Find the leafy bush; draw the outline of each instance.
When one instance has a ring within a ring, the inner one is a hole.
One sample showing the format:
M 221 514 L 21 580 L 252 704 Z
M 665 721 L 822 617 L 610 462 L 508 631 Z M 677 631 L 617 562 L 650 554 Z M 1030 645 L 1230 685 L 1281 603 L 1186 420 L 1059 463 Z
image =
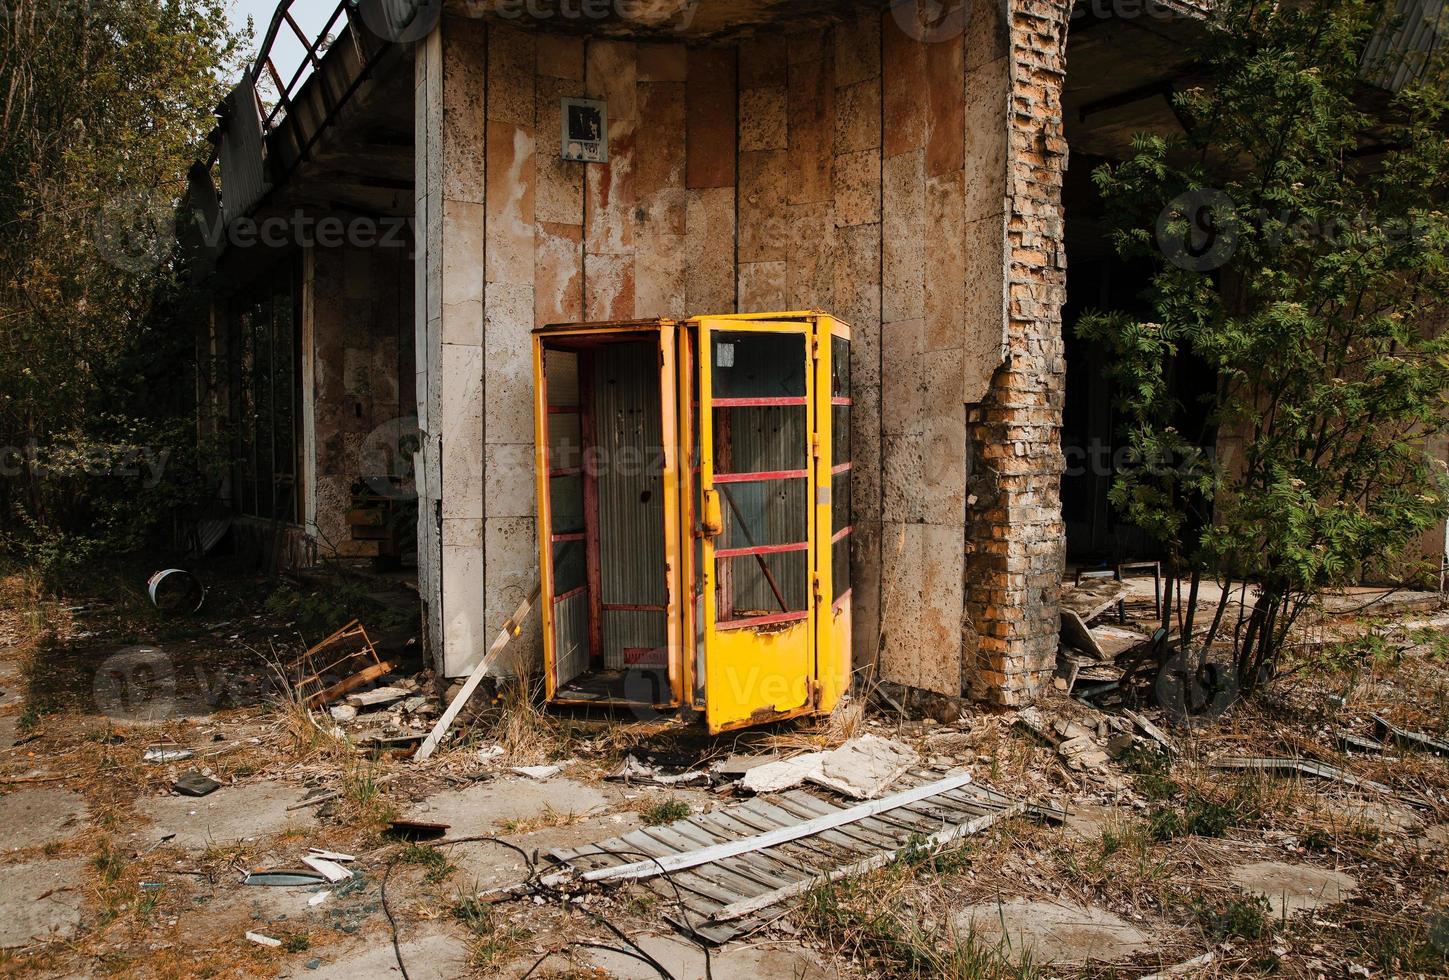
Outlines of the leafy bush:
M 1186 130 L 1183 138 L 1138 137 L 1131 159 L 1100 167 L 1093 176 L 1111 215 L 1114 246 L 1124 260 L 1149 262 L 1154 271 L 1142 297 L 1145 314 L 1100 310 L 1081 319 L 1078 334 L 1108 350 L 1122 397 L 1129 464 L 1117 473 L 1110 499 L 1126 518 L 1162 542 L 1173 578 L 1217 580 L 1225 586 L 1206 640 L 1194 655 L 1222 636 L 1233 645 L 1238 688 L 1249 693 L 1274 674 L 1287 634 L 1318 590 L 1355 582 L 1369 569 L 1389 569 L 1402 580 L 1414 577 L 1401 558 L 1449 509 L 1445 463 L 1426 454 L 1425 440 L 1449 427 L 1449 340 L 1444 329 L 1449 288 L 1449 218 L 1441 208 L 1449 188 L 1449 85 L 1437 60 L 1375 112 L 1365 110 L 1363 53 L 1385 10 L 1374 0 L 1310 0 L 1292 5 L 1223 0 L 1198 57 L 1212 83 L 1178 93 L 1174 107 Z M 1216 382 L 1200 402 L 1185 403 L 1174 391 L 1173 372 L 1190 359 L 1214 374 Z M 1254 607 L 1228 617 L 1230 586 L 1248 580 L 1261 588 Z M 1191 605 L 1179 633 L 1191 637 L 1195 610 Z

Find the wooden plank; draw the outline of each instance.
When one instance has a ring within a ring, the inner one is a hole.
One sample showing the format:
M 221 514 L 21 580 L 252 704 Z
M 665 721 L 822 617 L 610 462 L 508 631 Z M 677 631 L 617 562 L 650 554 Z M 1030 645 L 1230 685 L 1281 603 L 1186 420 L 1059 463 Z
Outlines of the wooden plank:
M 718 860 L 695 868 L 698 873 L 712 875 L 724 886 L 737 891 L 742 895 L 749 895 L 778 886 L 786 880 L 773 875 L 767 876 L 745 869 L 728 867 Z M 720 842 L 705 834 L 689 835 L 668 826 L 644 828 L 641 832 L 651 836 L 674 849 L 676 854 L 687 853 L 700 848 L 714 846 Z
M 308 707 L 322 706 L 392 671 L 392 665 L 387 660 L 369 667 L 334 685 L 307 698 L 306 703 Z
M 855 821 L 847 828 L 842 828 L 842 832 L 860 837 L 868 850 L 883 848 L 891 849 L 897 847 L 904 836 L 897 828 L 882 824 L 872 817 Z M 804 793 L 790 793 L 780 797 L 777 802 L 783 808 L 806 820 L 820 818 L 820 801 Z
M 810 847 L 804 840 L 780 844 L 766 852 L 797 870 L 797 876 L 805 874 L 818 865 L 825 866 L 832 862 L 827 852 Z M 718 811 L 704 816 L 701 820 L 706 819 L 739 836 L 748 836 L 771 828 L 752 826 L 728 811 Z
M 876 813 L 935 795 L 968 783 L 971 778 L 969 774 L 961 774 L 812 819 L 795 826 L 694 851 L 662 858 L 659 862 L 641 862 L 617 868 L 597 869 L 583 874 L 584 880 L 599 881 L 646 877 L 694 867 L 739 854 L 760 850 L 781 843 L 861 821 Z M 566 880 L 567 874 L 542 878 L 542 884 L 548 885 Z
M 800 876 L 797 867 L 776 854 L 774 848 L 725 860 L 741 862 L 744 866 L 754 869 L 754 875 L 762 880 L 773 880 L 778 884 L 797 880 Z M 738 839 L 749 834 L 741 834 L 716 825 L 707 824 L 700 818 L 694 817 L 671 826 L 683 833 L 697 833 L 709 843 Z
M 412 759 L 416 762 L 424 761 L 431 756 L 465 704 L 469 700 L 495 659 L 513 638 L 521 632 L 523 622 L 540 594 L 542 584 L 536 584 L 528 597 L 521 603 L 512 616 L 506 621 L 487 652 L 470 676 L 468 680 L 441 717 L 429 735 L 420 746 Z
M 849 827 L 841 827 L 802 839 L 802 843 L 817 844 L 823 848 L 827 844 L 839 848 L 832 857 L 831 864 L 838 863 L 862 852 L 875 849 L 877 845 L 871 836 L 854 830 Z M 800 818 L 799 813 L 784 809 L 774 804 L 768 804 L 768 809 L 780 820 L 798 823 Z
M 803 894 L 820 884 L 846 877 L 862 874 L 885 866 L 896 858 L 898 851 L 884 852 L 766 894 L 743 900 L 721 909 L 712 919 L 713 923 L 727 922 L 754 913 L 795 896 Z M 982 816 L 968 823 L 948 828 L 928 838 L 926 846 L 937 847 L 978 832 L 1000 821 L 1023 812 L 1026 805 L 1019 803 L 1000 811 Z

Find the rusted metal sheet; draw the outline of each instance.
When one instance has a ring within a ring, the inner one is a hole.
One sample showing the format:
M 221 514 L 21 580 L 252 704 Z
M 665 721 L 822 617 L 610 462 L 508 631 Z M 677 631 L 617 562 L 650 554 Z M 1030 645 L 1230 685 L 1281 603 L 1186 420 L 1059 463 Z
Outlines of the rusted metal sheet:
M 256 99 L 254 78 L 250 72 L 226 98 L 227 116 L 223 122 L 219 150 L 219 160 L 222 176 L 222 202 L 223 218 L 228 222 L 247 213 L 272 188 L 265 178 L 265 159 L 261 117 Z

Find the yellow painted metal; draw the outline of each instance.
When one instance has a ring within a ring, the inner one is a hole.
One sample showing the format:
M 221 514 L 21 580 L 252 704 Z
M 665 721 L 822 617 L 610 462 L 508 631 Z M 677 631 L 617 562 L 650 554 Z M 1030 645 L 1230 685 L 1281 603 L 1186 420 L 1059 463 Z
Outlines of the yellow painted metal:
M 553 607 L 554 585 L 551 532 L 553 526 L 549 488 L 548 399 L 546 372 L 544 366 L 545 351 L 540 338 L 535 336 L 533 342 L 532 361 L 535 401 L 534 408 L 536 507 L 539 549 L 541 631 L 544 651 L 545 695 L 551 701 L 557 692 L 556 633 Z
M 700 575 L 702 586 L 702 626 L 704 649 L 705 722 L 711 734 L 806 714 L 814 710 L 815 666 L 815 616 L 813 607 L 802 620 L 761 626 L 722 628 L 718 625 L 715 538 L 702 524 Z M 806 391 L 806 433 L 815 433 L 817 383 L 812 371 L 813 327 L 810 321 L 796 322 L 733 317 L 696 317 L 699 456 L 698 477 L 708 520 L 709 499 L 715 488 L 713 413 L 713 334 L 718 331 L 801 334 L 804 344 Z M 807 538 L 811 555 L 816 549 L 815 521 L 807 521 Z
M 836 592 L 833 577 L 835 547 L 850 547 L 849 537 L 837 543 L 833 541 L 833 476 L 835 465 L 850 461 L 834 459 L 833 365 L 834 353 L 832 338 L 837 336 L 849 342 L 849 327 L 826 314 L 814 318 L 814 340 L 816 353 L 814 397 L 817 439 L 821 448 L 815 463 L 814 491 L 817 547 L 813 559 L 816 587 L 814 599 L 817 622 L 816 675 L 818 686 L 817 711 L 829 714 L 849 687 L 852 673 L 851 634 L 851 598 L 848 592 L 839 602 L 831 602 Z

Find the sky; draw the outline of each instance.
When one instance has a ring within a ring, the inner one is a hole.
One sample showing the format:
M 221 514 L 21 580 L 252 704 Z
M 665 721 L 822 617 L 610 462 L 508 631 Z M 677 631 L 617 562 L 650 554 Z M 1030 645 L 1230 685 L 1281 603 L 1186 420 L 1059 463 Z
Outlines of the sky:
M 281 0 L 228 0 L 228 10 L 233 26 L 239 30 L 245 28 L 248 16 L 253 17 L 254 31 L 253 46 L 247 57 L 254 55 Z M 337 7 L 337 0 L 292 0 L 291 14 L 303 29 L 312 32 L 319 31 Z M 287 77 L 300 61 L 303 50 L 291 30 L 284 26 L 278 44 L 273 50 L 278 69 Z

